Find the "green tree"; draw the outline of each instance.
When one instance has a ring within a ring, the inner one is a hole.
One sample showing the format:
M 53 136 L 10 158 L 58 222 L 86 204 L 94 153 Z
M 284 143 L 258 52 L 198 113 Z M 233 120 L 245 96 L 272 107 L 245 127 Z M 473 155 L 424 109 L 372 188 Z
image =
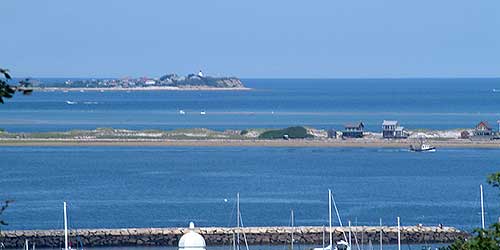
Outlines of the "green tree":
M 488 184 L 492 185 L 494 187 L 500 188 L 500 172 L 495 173 L 491 174 L 490 174 L 487 179 Z
M 0 103 L 4 104 L 4 98 L 12 98 L 13 96 L 16 92 L 20 92 L 24 94 L 24 95 L 28 95 L 32 93 L 32 89 L 30 87 L 31 85 L 29 79 L 21 80 L 18 84 L 14 85 L 9 84 L 9 81 L 13 80 L 12 79 L 11 74 L 10 76 L 9 70 L 1 68 L 0 69 L 0 75 L 3 75 L 3 80 L 1 77 L 0 80 Z

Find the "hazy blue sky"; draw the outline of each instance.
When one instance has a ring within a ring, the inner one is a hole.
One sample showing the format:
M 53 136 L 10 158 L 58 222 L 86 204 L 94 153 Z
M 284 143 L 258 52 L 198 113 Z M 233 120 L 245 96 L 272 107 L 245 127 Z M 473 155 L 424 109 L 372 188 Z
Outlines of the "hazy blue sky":
M 167 72 L 187 73 L 202 69 L 211 75 L 233 75 L 243 77 L 432 77 L 500 76 L 500 0 L 360 0 L 356 1 L 326 0 L 297 1 L 287 0 L 254 0 L 250 1 L 230 0 L 143 0 L 93 0 L 79 1 L 57 0 L 37 1 L 11 0 L 0 3 L 0 22 L 2 31 L 0 65 L 9 68 L 16 76 L 158 76 Z

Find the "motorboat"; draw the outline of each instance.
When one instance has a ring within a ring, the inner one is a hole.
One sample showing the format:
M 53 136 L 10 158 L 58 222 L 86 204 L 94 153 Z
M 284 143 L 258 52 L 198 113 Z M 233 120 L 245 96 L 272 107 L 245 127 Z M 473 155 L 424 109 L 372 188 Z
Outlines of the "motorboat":
M 410 146 L 409 150 L 415 152 L 434 152 L 436 151 L 436 147 L 433 146 L 424 142 L 422 139 L 418 145 L 410 145 Z

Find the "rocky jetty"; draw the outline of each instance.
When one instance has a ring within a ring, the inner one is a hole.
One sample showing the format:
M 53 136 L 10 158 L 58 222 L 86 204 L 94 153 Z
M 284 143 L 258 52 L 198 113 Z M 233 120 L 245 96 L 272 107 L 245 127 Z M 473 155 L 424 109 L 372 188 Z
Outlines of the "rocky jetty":
M 90 247 L 113 246 L 176 246 L 180 237 L 190 229 L 184 228 L 132 228 L 128 229 L 96 229 L 70 230 L 71 245 L 76 245 L 77 241 L 81 241 L 84 246 Z M 310 244 L 321 245 L 323 241 L 323 233 L 328 234 L 328 228 L 320 227 L 297 227 L 293 229 L 290 227 L 251 227 L 240 229 L 240 233 L 245 233 L 248 244 L 255 245 L 274 245 L 290 243 L 290 234 L 293 230 L 295 242 L 299 244 Z M 26 238 L 40 248 L 55 248 L 63 246 L 63 230 L 24 230 L 22 231 L 1 231 L 0 240 L 7 248 L 22 248 Z M 402 242 L 406 244 L 431 243 L 450 243 L 459 238 L 467 238 L 468 234 L 452 227 L 434 227 L 413 226 L 401 228 Z M 359 241 L 362 237 L 367 244 L 369 240 L 373 242 L 378 242 L 380 229 L 382 229 L 384 244 L 393 244 L 397 242 L 397 227 L 351 227 L 352 232 L 356 234 Z M 210 227 L 208 228 L 196 228 L 195 231 L 203 235 L 208 245 L 232 245 L 233 233 L 237 232 L 237 228 L 228 228 Z M 333 227 L 334 241 L 340 240 L 344 232 L 348 233 L 349 227 Z

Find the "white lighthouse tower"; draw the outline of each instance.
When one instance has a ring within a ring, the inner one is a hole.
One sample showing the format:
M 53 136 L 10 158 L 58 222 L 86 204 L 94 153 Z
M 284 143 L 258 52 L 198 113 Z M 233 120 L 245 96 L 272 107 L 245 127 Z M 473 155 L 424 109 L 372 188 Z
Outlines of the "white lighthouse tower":
M 195 226 L 193 222 L 190 222 L 189 227 L 189 232 L 188 232 L 181 237 L 179 241 L 178 248 L 180 250 L 206 250 L 206 244 L 204 238 L 199 234 L 194 231 Z

